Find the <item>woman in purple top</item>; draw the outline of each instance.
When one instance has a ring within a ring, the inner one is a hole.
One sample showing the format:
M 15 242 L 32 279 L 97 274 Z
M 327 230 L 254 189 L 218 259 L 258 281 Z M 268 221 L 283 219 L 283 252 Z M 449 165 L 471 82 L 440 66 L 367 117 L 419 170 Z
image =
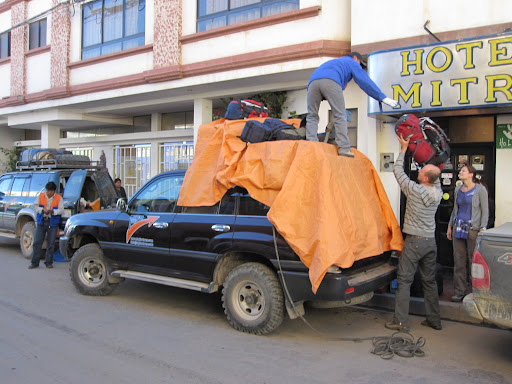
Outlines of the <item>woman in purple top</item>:
M 463 300 L 468 283 L 467 277 L 468 271 L 471 272 L 472 260 L 478 232 L 485 230 L 488 220 L 488 196 L 486 188 L 480 184 L 476 183 L 476 178 L 477 174 L 475 168 L 469 165 L 464 165 L 459 172 L 459 179 L 464 183 L 455 189 L 454 204 L 454 208 L 451 215 L 448 227 L 447 236 L 448 240 L 453 240 L 454 264 L 454 296 L 450 299 L 455 302 L 459 302 Z

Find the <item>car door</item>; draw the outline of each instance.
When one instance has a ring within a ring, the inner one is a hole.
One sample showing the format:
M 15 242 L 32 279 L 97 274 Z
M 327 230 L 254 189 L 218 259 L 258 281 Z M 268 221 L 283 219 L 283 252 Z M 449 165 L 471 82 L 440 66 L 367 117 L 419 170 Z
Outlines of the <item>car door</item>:
M 182 278 L 205 282 L 211 282 L 214 268 L 220 255 L 229 251 L 232 245 L 235 216 L 236 193 L 227 193 L 220 202 L 213 206 L 201 207 L 177 207 L 178 212 L 174 220 L 171 233 L 171 255 L 175 264 L 176 274 Z
M 9 196 L 11 187 L 13 180 L 13 175 L 4 175 L 0 180 L 0 229 L 5 229 L 4 222 L 4 218 L 6 210 L 9 204 L 10 198 Z
M 30 174 L 26 173 L 20 173 L 14 177 L 10 192 L 9 203 L 5 205 L 3 224 L 5 228 L 11 231 L 15 231 L 17 214 L 23 208 L 25 208 L 33 203 L 33 199 L 29 202 L 28 192 L 30 181 Z
M 91 177 L 95 184 L 101 199 L 101 207 L 115 207 L 118 197 L 116 189 L 111 177 L 108 172 L 94 172 Z
M 72 172 L 65 185 L 63 196 L 63 205 L 66 210 L 71 210 L 72 213 L 79 212 L 78 206 L 87 173 L 87 170 L 77 170 Z
M 170 244 L 172 223 L 176 214 L 173 212 L 185 174 L 181 173 L 177 175 L 165 174 L 153 179 L 131 198 L 128 204 L 128 210 L 117 217 L 114 224 L 113 241 L 110 249 L 105 249 L 106 256 L 134 270 L 167 275 L 171 275 L 171 270 L 173 266 L 173 262 L 170 257 Z

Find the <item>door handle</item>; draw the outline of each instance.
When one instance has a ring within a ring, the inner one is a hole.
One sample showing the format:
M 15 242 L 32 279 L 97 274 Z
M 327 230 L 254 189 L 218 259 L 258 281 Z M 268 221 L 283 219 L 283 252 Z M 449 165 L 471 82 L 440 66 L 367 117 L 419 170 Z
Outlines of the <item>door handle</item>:
M 225 232 L 230 231 L 230 226 L 228 225 L 227 225 L 216 224 L 212 225 L 211 229 L 217 232 Z
M 168 227 L 168 223 L 166 222 L 158 222 L 151 224 L 156 228 L 166 228 Z

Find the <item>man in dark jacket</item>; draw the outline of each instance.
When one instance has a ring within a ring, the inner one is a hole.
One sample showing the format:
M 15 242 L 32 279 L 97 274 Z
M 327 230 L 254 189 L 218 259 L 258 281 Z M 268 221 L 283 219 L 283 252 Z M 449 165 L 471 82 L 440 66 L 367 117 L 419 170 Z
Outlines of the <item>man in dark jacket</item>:
M 347 56 L 333 59 L 324 63 L 314 71 L 309 81 L 307 95 L 308 113 L 307 117 L 306 136 L 307 140 L 318 141 L 317 135 L 319 118 L 318 112 L 321 101 L 325 99 L 329 102 L 334 117 L 335 137 L 339 155 L 350 157 L 355 157 L 350 150 L 350 142 L 348 138 L 347 122 L 344 97 L 343 92 L 350 80 L 354 79 L 361 89 L 371 97 L 392 107 L 397 106 L 398 102 L 387 97 L 369 77 L 362 67 L 365 63 L 363 62 L 362 57 L 358 52 L 352 52 Z

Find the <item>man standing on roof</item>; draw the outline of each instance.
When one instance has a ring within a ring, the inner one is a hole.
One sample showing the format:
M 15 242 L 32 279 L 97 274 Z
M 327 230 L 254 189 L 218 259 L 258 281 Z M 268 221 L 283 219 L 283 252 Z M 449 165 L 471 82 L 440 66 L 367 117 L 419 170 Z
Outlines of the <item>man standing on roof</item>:
M 395 296 L 395 312 L 393 321 L 385 324 L 386 328 L 405 332 L 409 331 L 408 315 L 409 311 L 410 289 L 417 269 L 419 268 L 424 294 L 426 318 L 421 324 L 437 330 L 442 330 L 440 312 L 438 290 L 435 277 L 437 250 L 435 235 L 435 217 L 442 195 L 442 191 L 439 177 L 441 172 L 439 168 L 431 164 L 427 164 L 419 170 L 417 178 L 418 183 L 411 181 L 404 171 L 404 158 L 409 144 L 410 138 L 406 140 L 401 136 L 397 136 L 401 146 L 401 151 L 396 160 L 393 171 L 402 191 L 407 198 L 403 227 L 403 232 L 406 236 L 398 267 L 397 274 L 398 287 Z
M 36 217 L 37 225 L 34 243 L 33 244 L 33 251 L 31 263 L 28 268 L 31 269 L 39 267 L 40 253 L 45 237 L 47 236 L 47 246 L 45 260 L 45 264 L 47 268 L 53 268 L 53 258 L 55 241 L 62 213 L 64 212 L 63 201 L 61 195 L 56 193 L 56 184 L 50 180 L 45 187 L 46 192 L 41 192 L 33 204 L 33 210 L 37 213 Z
M 343 92 L 350 80 L 354 79 L 361 89 L 371 97 L 392 107 L 396 107 L 398 102 L 387 97 L 370 78 L 363 68 L 366 64 L 364 63 L 361 55 L 357 52 L 352 52 L 347 56 L 337 58 L 326 62 L 316 69 L 311 76 L 308 84 L 307 97 L 307 106 L 308 110 L 306 132 L 306 140 L 319 141 L 317 136 L 319 119 L 318 112 L 321 101 L 325 99 L 329 102 L 334 117 L 335 139 L 338 149 L 338 154 L 342 156 L 354 157 L 354 155 L 350 150 L 350 142 L 348 137 L 347 122 L 344 97 Z

